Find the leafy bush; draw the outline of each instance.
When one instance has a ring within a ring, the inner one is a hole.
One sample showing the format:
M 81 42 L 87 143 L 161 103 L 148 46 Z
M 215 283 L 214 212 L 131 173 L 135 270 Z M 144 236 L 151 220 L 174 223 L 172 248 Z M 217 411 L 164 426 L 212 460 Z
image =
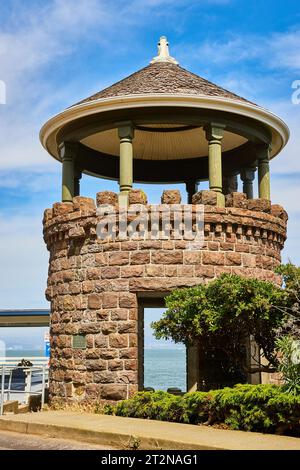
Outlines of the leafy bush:
M 300 268 L 290 263 L 277 267 L 275 271 L 282 275 L 284 291 L 286 296 L 286 302 L 282 305 L 280 305 L 281 310 L 285 313 L 285 320 L 277 331 L 278 337 L 286 336 L 287 335 L 296 339 L 300 339 Z
M 281 373 L 283 382 L 284 382 L 283 389 L 287 392 L 294 395 L 300 394 L 300 359 L 299 346 L 300 342 L 295 340 L 292 336 L 283 336 L 277 340 L 276 344 L 280 355 L 280 360 L 278 369 Z
M 188 393 L 182 396 L 174 396 L 162 391 L 154 392 L 139 392 L 129 399 L 118 403 L 105 409 L 105 413 L 120 416 L 194 424 L 204 424 L 225 425 L 231 429 L 272 433 L 276 433 L 300 436 L 300 395 L 290 395 L 284 392 L 281 387 L 274 385 L 236 385 L 235 387 L 205 392 L 198 392 Z
M 215 358 L 220 351 L 223 358 L 228 358 L 228 363 L 224 365 L 227 372 L 232 366 L 244 372 L 253 373 L 258 371 L 274 372 L 278 364 L 275 348 L 276 332 L 284 320 L 286 314 L 281 307 L 285 303 L 286 295 L 284 291 L 269 282 L 245 278 L 235 275 L 222 274 L 219 278 L 207 284 L 185 289 L 175 290 L 165 299 L 167 308 L 161 319 L 151 325 L 154 329 L 154 333 L 157 339 L 171 339 L 176 342 L 181 342 L 187 345 L 197 344 L 206 356 L 210 355 Z M 268 361 L 267 365 L 257 364 L 257 368 L 249 367 L 245 359 L 246 338 L 252 337 Z M 209 362 L 209 357 L 205 357 L 205 363 Z

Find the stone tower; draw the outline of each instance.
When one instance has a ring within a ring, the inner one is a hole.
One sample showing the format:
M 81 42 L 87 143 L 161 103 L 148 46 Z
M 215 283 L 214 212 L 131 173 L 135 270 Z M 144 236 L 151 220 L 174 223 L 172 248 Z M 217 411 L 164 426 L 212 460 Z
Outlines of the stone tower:
M 44 237 L 50 254 L 47 298 L 51 303 L 51 330 L 50 392 L 51 400 L 122 399 L 143 388 L 143 309 L 148 306 L 162 306 L 165 295 L 175 288 L 193 286 L 210 280 L 224 272 L 256 277 L 279 283 L 281 279 L 274 273 L 286 236 L 287 215 L 282 206 L 271 204 L 269 163 L 285 146 L 289 135 L 288 128 L 282 120 L 270 112 L 180 67 L 170 55 L 166 38 L 162 37 L 159 44 L 159 53 L 147 67 L 71 107 L 49 120 L 41 129 L 41 142 L 51 155 L 62 163 L 62 202 L 54 203 L 52 209 L 46 209 L 44 217 Z M 157 238 L 145 237 L 143 233 L 122 235 L 117 231 L 110 237 L 99 237 L 99 228 L 111 220 L 119 223 L 125 210 L 138 207 L 144 218 L 139 225 L 148 225 L 153 209 L 142 190 L 132 189 L 133 183 L 186 183 L 189 204 L 182 204 L 179 191 L 165 190 L 160 205 L 155 206 Z M 98 193 L 95 200 L 80 196 L 79 185 L 82 173 L 119 181 L 120 190 L 118 194 L 107 191 Z M 201 208 L 202 230 L 201 246 L 175 234 L 176 213 L 188 211 L 191 223 L 194 228 Z M 188 352 L 188 389 L 196 389 L 200 375 L 198 354 L 191 348 Z M 209 190 L 197 190 L 198 182 L 209 181 Z M 237 175 L 242 179 L 243 192 L 237 192 Z M 167 233 L 163 217 L 171 209 Z M 258 197 L 254 196 L 253 183 L 257 173 Z

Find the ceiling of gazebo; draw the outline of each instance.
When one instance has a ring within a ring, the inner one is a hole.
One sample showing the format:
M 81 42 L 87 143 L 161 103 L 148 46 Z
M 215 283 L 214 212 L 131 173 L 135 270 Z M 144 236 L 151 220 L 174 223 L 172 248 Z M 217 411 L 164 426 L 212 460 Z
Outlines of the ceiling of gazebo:
M 208 152 L 208 144 L 206 139 L 204 130 L 200 127 L 192 128 L 177 125 L 177 131 L 175 126 L 157 124 L 152 131 L 149 125 L 146 130 L 135 129 L 133 144 L 133 153 L 135 159 L 148 160 L 173 160 L 202 157 L 207 156 Z M 80 142 L 92 149 L 110 155 L 119 156 L 119 138 L 117 129 L 111 129 L 105 131 L 96 133 L 85 138 Z M 222 147 L 223 151 L 231 150 L 242 145 L 248 140 L 237 134 L 225 131 L 222 143 Z

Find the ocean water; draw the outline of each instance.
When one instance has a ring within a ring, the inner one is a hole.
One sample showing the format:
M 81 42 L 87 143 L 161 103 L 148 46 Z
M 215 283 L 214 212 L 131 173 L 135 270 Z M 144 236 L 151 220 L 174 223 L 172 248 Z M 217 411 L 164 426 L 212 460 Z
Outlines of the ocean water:
M 166 390 L 170 387 L 177 387 L 186 392 L 186 353 L 185 349 L 169 349 L 145 349 L 144 362 L 144 383 L 145 387 L 152 387 L 156 390 Z
M 184 349 L 173 348 L 165 349 L 145 349 L 144 356 L 144 383 L 145 387 L 152 387 L 156 390 L 166 390 L 170 387 L 177 387 L 184 391 L 186 390 L 186 353 Z M 44 352 L 41 350 L 20 350 L 16 351 L 8 350 L 6 355 L 10 357 L 14 356 L 22 358 L 36 356 L 43 356 Z

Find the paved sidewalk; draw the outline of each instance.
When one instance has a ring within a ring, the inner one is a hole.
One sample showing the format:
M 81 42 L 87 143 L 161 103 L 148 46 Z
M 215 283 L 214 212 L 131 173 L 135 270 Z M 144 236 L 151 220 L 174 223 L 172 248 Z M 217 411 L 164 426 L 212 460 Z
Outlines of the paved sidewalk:
M 60 439 L 34 435 L 22 434 L 9 431 L 0 431 L 0 451 L 5 450 L 112 450 L 112 447 L 94 444 L 89 444 L 82 442 L 74 441 L 67 439 Z
M 0 429 L 25 434 L 31 434 L 64 439 L 68 439 L 122 449 L 127 449 L 138 443 L 140 449 L 173 449 L 194 450 L 198 449 L 249 450 L 300 450 L 300 439 L 273 435 L 236 431 L 221 430 L 208 427 L 130 418 L 59 411 L 44 411 L 44 412 L 15 415 L 7 415 L 0 418 Z

